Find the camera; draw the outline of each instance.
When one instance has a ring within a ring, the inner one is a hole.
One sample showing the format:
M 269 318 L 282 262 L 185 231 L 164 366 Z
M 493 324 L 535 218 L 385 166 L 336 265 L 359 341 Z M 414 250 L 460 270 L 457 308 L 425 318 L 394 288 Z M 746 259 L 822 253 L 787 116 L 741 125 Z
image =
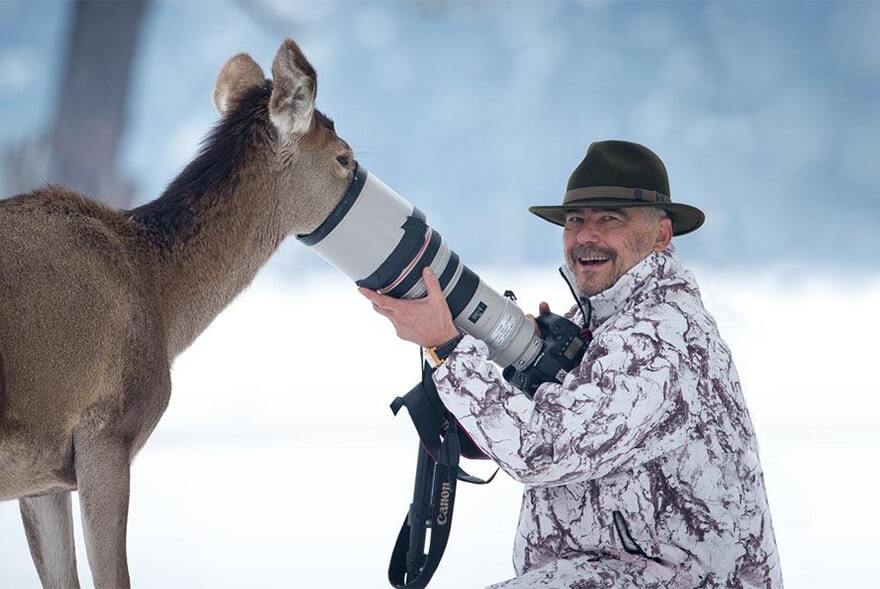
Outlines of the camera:
M 531 396 L 542 382 L 553 381 L 562 382 L 566 374 L 579 363 L 590 337 L 576 325 L 561 316 L 550 314 L 541 315 L 533 322 L 526 317 L 513 298 L 500 295 L 463 264 L 438 231 L 428 225 L 424 214 L 363 167 L 357 166 L 352 181 L 344 196 L 323 222 L 309 234 L 297 235 L 297 239 L 314 250 L 361 286 L 395 298 L 413 299 L 424 296 L 427 290 L 422 277 L 423 267 L 429 267 L 437 277 L 457 328 L 486 343 L 489 350 L 489 359 L 504 367 L 503 375 L 513 385 Z

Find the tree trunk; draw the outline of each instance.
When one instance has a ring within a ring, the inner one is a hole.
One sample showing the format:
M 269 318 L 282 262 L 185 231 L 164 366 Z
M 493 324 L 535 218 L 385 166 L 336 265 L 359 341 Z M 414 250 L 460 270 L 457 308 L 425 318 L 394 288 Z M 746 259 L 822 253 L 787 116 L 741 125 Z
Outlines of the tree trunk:
M 125 129 L 131 69 L 147 4 L 145 0 L 113 1 L 77 1 L 73 7 L 71 32 L 52 126 L 41 139 L 7 149 L 5 160 L 8 187 L 13 194 L 34 188 L 46 181 L 61 183 L 102 199 L 114 206 L 126 208 L 133 202 L 135 189 L 118 168 L 118 151 Z

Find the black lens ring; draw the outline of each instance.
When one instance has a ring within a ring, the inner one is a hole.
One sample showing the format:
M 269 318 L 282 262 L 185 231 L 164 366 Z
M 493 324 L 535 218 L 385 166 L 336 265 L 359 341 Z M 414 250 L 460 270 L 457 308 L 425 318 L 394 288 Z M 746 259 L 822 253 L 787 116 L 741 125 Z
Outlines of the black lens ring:
M 338 224 L 347 214 L 360 194 L 365 184 L 367 177 L 367 169 L 358 166 L 355 161 L 356 169 L 353 178 L 345 194 L 341 200 L 322 223 L 311 233 L 296 235 L 297 240 L 310 247 L 316 245 L 332 232 Z
M 479 277 L 466 266 L 462 266 L 462 272 L 458 282 L 447 298 L 447 302 L 454 320 L 464 309 L 474 296 L 480 281 Z
M 373 273 L 363 279 L 356 281 L 356 285 L 376 291 L 385 288 L 393 282 L 413 259 L 424 243 L 424 239 L 428 228 L 426 223 L 424 214 L 415 207 L 412 214 L 408 217 L 401 227 L 404 231 L 404 235 L 395 247 L 391 254 L 387 257 Z
M 442 236 L 437 232 L 432 230 L 432 234 L 427 247 L 425 251 L 411 270 L 403 280 L 396 287 L 386 294 L 394 298 L 401 298 L 421 279 L 422 273 L 422 269 L 432 263 L 440 247 Z

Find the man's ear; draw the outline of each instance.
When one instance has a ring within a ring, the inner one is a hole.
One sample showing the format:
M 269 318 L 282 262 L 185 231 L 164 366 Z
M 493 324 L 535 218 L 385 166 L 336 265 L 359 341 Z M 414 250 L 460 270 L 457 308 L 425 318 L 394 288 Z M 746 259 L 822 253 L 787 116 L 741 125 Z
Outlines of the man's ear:
M 239 99 L 249 90 L 256 86 L 261 86 L 265 81 L 265 77 L 259 65 L 248 55 L 244 53 L 240 53 L 229 59 L 220 72 L 217 79 L 213 95 L 214 106 L 222 116 L 226 116 L 237 104 Z
M 671 219 L 669 217 L 665 217 L 658 220 L 659 226 L 654 246 L 654 251 L 661 251 L 667 248 L 673 236 L 672 223 Z
M 283 137 L 301 136 L 311 128 L 313 117 L 317 85 L 316 72 L 295 42 L 290 39 L 286 39 L 275 56 L 272 67 L 273 89 L 269 104 L 270 118 Z

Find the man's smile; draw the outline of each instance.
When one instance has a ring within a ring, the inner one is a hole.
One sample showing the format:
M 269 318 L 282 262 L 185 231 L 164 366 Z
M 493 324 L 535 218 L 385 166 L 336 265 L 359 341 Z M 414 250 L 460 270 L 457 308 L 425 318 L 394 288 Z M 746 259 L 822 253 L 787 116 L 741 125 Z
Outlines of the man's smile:
M 576 267 L 588 270 L 597 270 L 604 269 L 607 264 L 611 263 L 614 258 L 613 252 L 592 246 L 582 244 L 575 247 L 571 250 L 570 257 Z
M 601 267 L 605 264 L 610 262 L 610 258 L 606 257 L 599 256 L 595 257 L 581 257 L 577 258 L 578 265 L 585 268 L 592 269 L 597 269 Z

